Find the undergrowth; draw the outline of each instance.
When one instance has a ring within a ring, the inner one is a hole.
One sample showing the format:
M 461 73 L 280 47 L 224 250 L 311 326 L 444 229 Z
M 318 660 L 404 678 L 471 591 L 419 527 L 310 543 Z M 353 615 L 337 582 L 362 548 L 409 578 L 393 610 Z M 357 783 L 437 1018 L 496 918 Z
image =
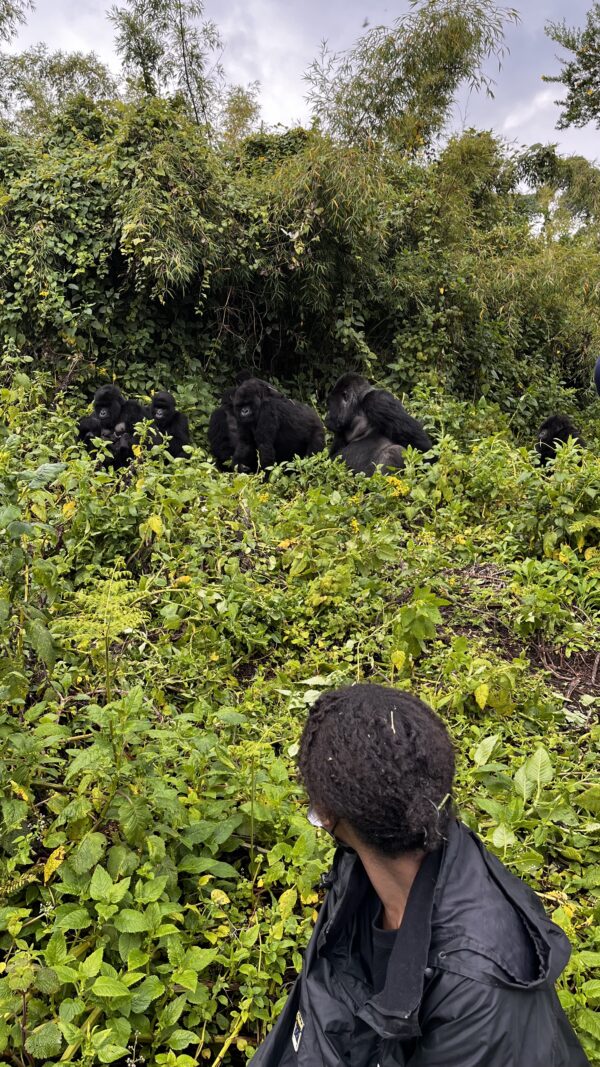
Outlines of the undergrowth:
M 600 1065 L 600 788 L 597 778 L 600 686 L 600 466 L 595 453 L 563 448 L 553 474 L 545 474 L 489 406 L 452 401 L 432 403 L 430 423 L 441 433 L 436 464 L 414 455 L 398 477 L 363 479 L 321 455 L 277 470 L 271 479 L 217 474 L 202 448 L 201 433 L 190 459 L 171 463 L 158 446 L 125 473 L 102 472 L 73 440 L 76 405 L 63 393 L 49 400 L 47 380 L 20 371 L 0 393 L 6 427 L 0 438 L 0 766 L 3 814 L 0 844 L 0 1055 L 6 1064 L 143 1062 L 178 1067 L 243 1065 L 283 1003 L 311 931 L 331 845 L 308 824 L 293 761 L 307 708 L 322 690 L 352 681 L 371 680 L 410 689 L 432 705 L 446 720 L 458 751 L 457 799 L 462 817 L 511 869 L 530 883 L 573 944 L 573 955 L 560 984 L 560 997 L 594 1065 Z

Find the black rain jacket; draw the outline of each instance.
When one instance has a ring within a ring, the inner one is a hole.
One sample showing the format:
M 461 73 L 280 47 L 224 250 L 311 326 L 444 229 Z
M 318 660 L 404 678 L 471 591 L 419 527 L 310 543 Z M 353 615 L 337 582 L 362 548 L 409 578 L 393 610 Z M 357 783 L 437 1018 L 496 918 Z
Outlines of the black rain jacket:
M 304 959 L 302 971 L 275 1026 L 252 1058 L 252 1067 L 562 1067 L 589 1067 L 589 1063 L 560 1005 L 553 985 L 569 959 L 570 947 L 566 936 L 547 916 L 533 891 L 505 868 L 463 824 L 452 821 L 436 878 L 421 879 L 422 867 L 412 887 L 401 928 L 395 938 L 383 989 L 375 995 L 361 970 L 355 939 L 357 915 L 372 889 L 358 855 L 337 850 L 327 894 Z

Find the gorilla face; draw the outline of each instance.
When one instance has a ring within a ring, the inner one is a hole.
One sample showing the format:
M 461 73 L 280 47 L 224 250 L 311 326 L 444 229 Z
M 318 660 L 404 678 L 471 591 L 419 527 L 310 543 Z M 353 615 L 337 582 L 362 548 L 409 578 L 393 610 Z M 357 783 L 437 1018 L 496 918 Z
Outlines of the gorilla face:
M 356 415 L 362 398 L 371 388 L 368 382 L 358 374 L 348 373 L 341 377 L 331 391 L 328 398 L 328 412 L 325 422 L 326 428 L 335 433 L 339 433 L 349 427 Z
M 115 386 L 106 385 L 99 388 L 94 397 L 94 413 L 104 430 L 114 430 L 125 401 L 123 395 L 119 389 Z
M 173 396 L 166 391 L 156 392 L 152 400 L 152 417 L 159 427 L 167 427 L 172 422 L 175 410 L 175 404 Z
M 236 418 L 240 424 L 250 426 L 255 425 L 258 419 L 263 399 L 263 392 L 262 383 L 255 379 L 249 379 L 236 389 L 233 401 L 234 411 Z

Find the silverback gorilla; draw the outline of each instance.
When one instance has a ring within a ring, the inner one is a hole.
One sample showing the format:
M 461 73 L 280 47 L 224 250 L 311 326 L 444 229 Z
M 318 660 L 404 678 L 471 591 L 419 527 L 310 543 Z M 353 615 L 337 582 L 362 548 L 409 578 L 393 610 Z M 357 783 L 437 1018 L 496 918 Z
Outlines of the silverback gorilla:
M 150 416 L 154 423 L 152 438 L 153 444 L 167 439 L 167 449 L 174 458 L 185 456 L 184 446 L 190 444 L 189 424 L 186 416 L 178 411 L 172 394 L 166 391 L 158 391 L 152 396 L 150 411 Z
M 324 448 L 325 438 L 323 425 L 318 415 L 313 409 L 282 396 L 271 386 L 259 379 L 250 378 L 235 389 L 233 402 L 238 438 L 233 459 L 234 466 L 244 470 L 256 470 L 257 459 L 263 469 L 294 458 L 313 455 Z
M 373 473 L 376 466 L 399 467 L 403 466 L 402 448 L 410 446 L 423 452 L 430 451 L 432 442 L 422 426 L 391 393 L 375 388 L 363 377 L 354 373 L 347 373 L 338 380 L 328 396 L 328 414 L 324 424 L 335 434 L 330 453 L 332 457 L 342 455 L 349 467 L 356 472 Z
M 544 466 L 556 456 L 557 445 L 566 443 L 572 437 L 582 448 L 586 448 L 586 443 L 580 433 L 568 416 L 556 415 L 551 415 L 543 422 L 538 432 L 538 440 L 536 447 L 541 462 Z

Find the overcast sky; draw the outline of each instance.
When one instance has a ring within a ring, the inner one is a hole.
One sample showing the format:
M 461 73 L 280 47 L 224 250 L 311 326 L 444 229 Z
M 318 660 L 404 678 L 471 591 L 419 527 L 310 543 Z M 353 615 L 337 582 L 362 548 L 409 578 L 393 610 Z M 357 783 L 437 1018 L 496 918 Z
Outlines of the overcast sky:
M 273 0 L 206 0 L 206 13 L 218 23 L 226 46 L 222 61 L 230 80 L 245 84 L 257 79 L 261 84 L 262 114 L 267 123 L 288 125 L 308 121 L 303 74 L 325 38 L 333 50 L 347 47 L 360 35 L 365 18 L 372 25 L 391 22 L 409 8 L 405 0 Z M 544 34 L 545 21 L 566 19 L 569 25 L 583 26 L 592 0 L 512 0 L 522 16 L 520 26 L 508 29 L 507 40 L 510 50 L 499 73 L 493 72 L 497 82 L 493 101 L 483 94 L 465 96 L 456 109 L 454 127 L 492 128 L 515 145 L 554 141 L 567 153 L 576 152 L 598 160 L 600 156 L 600 132 L 592 125 L 576 130 L 556 131 L 558 109 L 554 103 L 563 88 L 542 82 L 541 75 L 558 71 L 557 48 Z M 93 50 L 112 66 L 116 66 L 112 43 L 112 28 L 105 16 L 103 0 L 39 0 L 15 46 L 21 49 L 41 39 L 53 48 Z

